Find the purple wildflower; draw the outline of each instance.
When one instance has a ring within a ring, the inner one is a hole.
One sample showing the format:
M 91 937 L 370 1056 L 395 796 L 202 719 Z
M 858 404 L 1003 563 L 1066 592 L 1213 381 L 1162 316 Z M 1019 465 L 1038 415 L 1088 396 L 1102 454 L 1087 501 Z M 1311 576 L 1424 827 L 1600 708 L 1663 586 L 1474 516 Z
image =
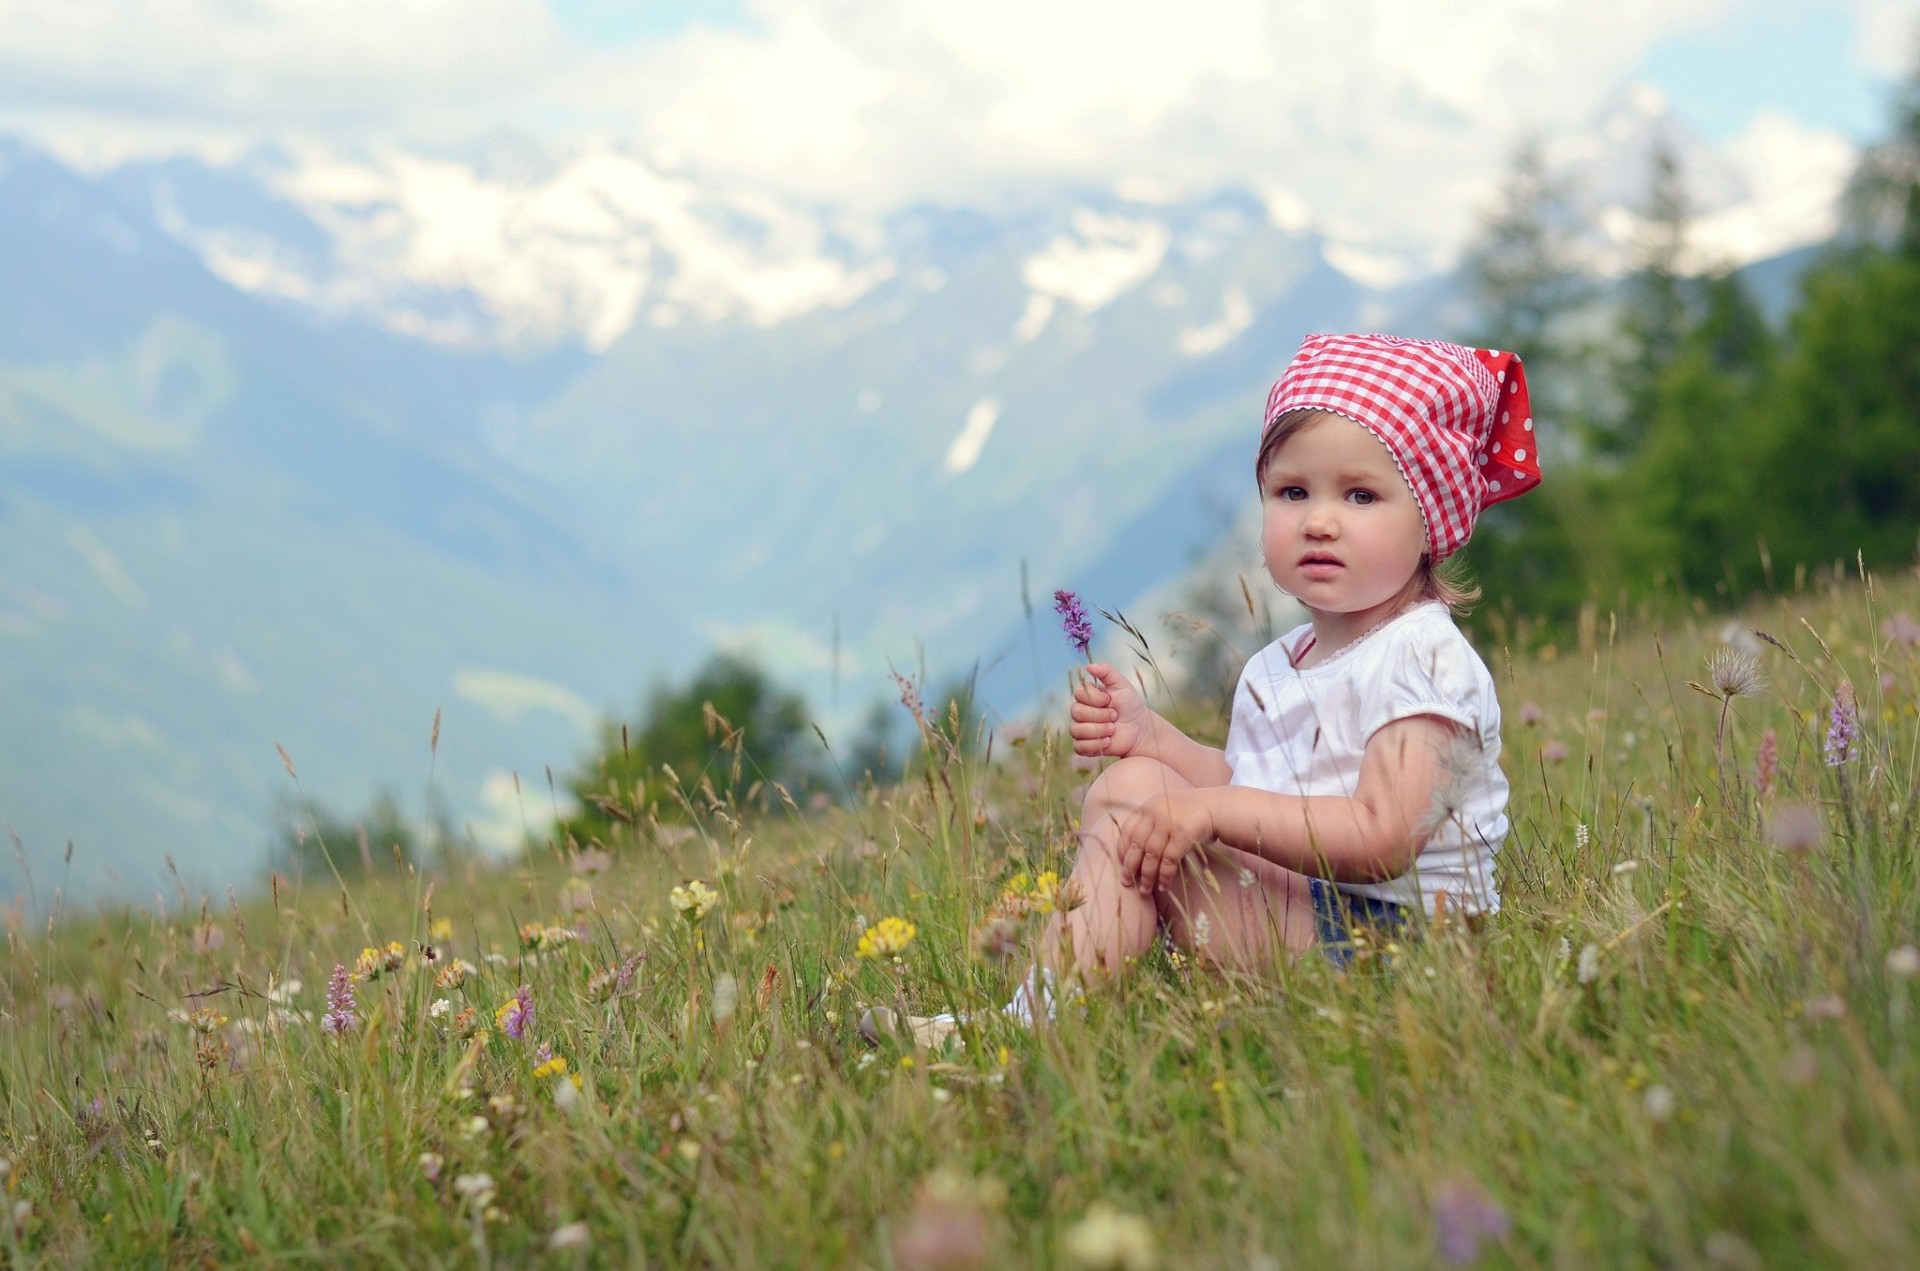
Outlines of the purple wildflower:
M 630 988 L 646 955 L 644 950 L 634 952 L 624 960 L 618 970 L 616 984 L 617 992 L 624 993 Z
M 1857 715 L 1851 686 L 1843 683 L 1833 703 L 1829 729 L 1825 741 L 1825 761 L 1828 766 L 1839 767 L 1855 758 Z
M 523 984 L 518 987 L 514 999 L 499 1010 L 497 1023 L 510 1038 L 521 1039 L 535 1024 L 535 1010 L 529 985 Z
M 1442 1184 L 1434 1193 L 1432 1203 L 1437 1246 L 1442 1256 L 1454 1265 L 1467 1265 L 1477 1260 L 1483 1240 L 1502 1240 L 1510 1233 L 1511 1223 L 1506 1211 L 1476 1183 L 1470 1180 L 1454 1180 Z
M 1910 615 L 1903 612 L 1893 615 L 1882 622 L 1880 630 L 1882 635 L 1892 641 L 1912 647 L 1920 645 L 1920 622 L 1916 622 Z
M 329 981 L 327 997 L 327 1008 L 322 1021 L 324 1030 L 332 1035 L 357 1029 L 357 1005 L 350 975 L 346 966 L 337 963 Z
M 1093 632 L 1091 624 L 1083 604 L 1077 595 L 1070 590 L 1060 589 L 1055 592 L 1055 609 L 1061 616 L 1062 628 L 1070 642 L 1083 657 L 1088 655 Z

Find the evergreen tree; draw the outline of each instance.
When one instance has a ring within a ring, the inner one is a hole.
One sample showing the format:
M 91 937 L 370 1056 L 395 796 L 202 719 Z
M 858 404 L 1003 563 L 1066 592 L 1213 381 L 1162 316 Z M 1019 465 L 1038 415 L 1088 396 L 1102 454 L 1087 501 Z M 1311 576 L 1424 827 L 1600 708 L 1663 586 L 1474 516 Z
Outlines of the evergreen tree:
M 1530 371 L 1550 372 L 1576 354 L 1565 320 L 1593 297 L 1594 285 L 1582 265 L 1581 239 L 1585 231 L 1575 209 L 1572 184 L 1550 171 L 1538 139 L 1527 139 L 1514 151 L 1498 205 L 1485 219 L 1477 239 L 1465 256 L 1462 267 L 1472 292 L 1476 317 L 1467 341 L 1478 346 L 1517 350 Z
M 1683 269 L 1692 215 L 1680 155 L 1670 139 L 1663 134 L 1656 139 L 1651 153 L 1648 194 L 1635 247 L 1633 269 L 1626 282 L 1619 328 L 1621 346 L 1616 363 L 1615 379 L 1620 414 L 1595 436 L 1596 452 L 1629 458 L 1641 450 L 1660 400 L 1663 376 L 1679 355 L 1689 327 L 1693 288 Z
M 1792 350 L 1782 366 L 1778 422 L 1761 467 L 1759 496 L 1766 506 L 1771 554 L 1783 565 L 1852 564 L 1858 551 L 1870 565 L 1911 564 L 1920 523 L 1920 251 L 1890 250 L 1870 244 L 1839 251 L 1808 276 L 1792 325 Z
M 1764 532 L 1755 504 L 1754 457 L 1768 435 L 1767 409 L 1772 392 L 1776 340 L 1739 276 L 1725 273 L 1704 284 L 1700 324 L 1680 339 L 1650 393 L 1646 438 L 1620 482 L 1623 577 L 1641 592 L 1670 585 L 1695 595 L 1722 595 L 1733 601 L 1762 581 L 1758 541 Z
M 1792 321 L 1791 352 L 1782 363 L 1778 421 L 1760 472 L 1772 554 L 1781 565 L 1852 565 L 1858 552 L 1871 567 L 1912 564 L 1920 522 L 1920 70 L 1918 64 L 1897 96 L 1893 135 L 1867 153 L 1849 188 L 1850 234 L 1803 282 L 1802 299 Z
M 801 759 L 801 742 L 810 725 L 800 697 L 777 687 L 755 664 L 734 654 L 712 656 L 683 688 L 656 687 L 637 730 L 610 723 L 604 726 L 596 752 L 566 780 L 581 809 L 562 829 L 581 841 L 606 836 L 615 822 L 643 823 L 650 815 L 666 821 L 682 817 L 681 796 L 700 804 L 706 786 L 721 800 L 743 800 L 758 782 L 763 802 L 768 781 L 780 781 L 796 794 L 814 778 Z
M 1920 48 L 1916 48 L 1916 65 L 1897 92 L 1893 107 L 1893 129 L 1888 137 L 1867 149 L 1849 183 L 1843 203 L 1845 215 L 1844 236 L 1849 240 L 1898 247 L 1908 255 L 1920 254 Z
M 1501 198 L 1463 262 L 1478 318 L 1465 339 L 1476 346 L 1516 350 L 1523 360 L 1549 475 L 1540 488 L 1524 498 L 1489 508 L 1462 557 L 1468 571 L 1481 585 L 1491 607 L 1478 621 L 1509 630 L 1517 615 L 1569 619 L 1589 593 L 1589 580 L 1599 567 L 1589 560 L 1593 511 L 1588 483 L 1572 464 L 1577 448 L 1568 437 L 1593 359 L 1576 329 L 1576 318 L 1595 296 L 1594 282 L 1583 267 L 1583 233 L 1570 184 L 1550 171 L 1538 141 L 1526 141 L 1514 152 Z

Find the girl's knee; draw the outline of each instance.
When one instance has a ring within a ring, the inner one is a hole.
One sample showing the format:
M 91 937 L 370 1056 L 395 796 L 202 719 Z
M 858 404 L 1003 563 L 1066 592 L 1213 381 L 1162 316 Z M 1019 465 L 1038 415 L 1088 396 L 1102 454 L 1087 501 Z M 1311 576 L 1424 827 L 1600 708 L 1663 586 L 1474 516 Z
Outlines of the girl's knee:
M 1124 804 L 1130 806 L 1173 788 L 1187 788 L 1189 784 L 1159 760 L 1141 756 L 1127 756 L 1110 765 L 1097 776 L 1088 791 L 1087 803 L 1090 807 L 1097 801 L 1104 805 Z

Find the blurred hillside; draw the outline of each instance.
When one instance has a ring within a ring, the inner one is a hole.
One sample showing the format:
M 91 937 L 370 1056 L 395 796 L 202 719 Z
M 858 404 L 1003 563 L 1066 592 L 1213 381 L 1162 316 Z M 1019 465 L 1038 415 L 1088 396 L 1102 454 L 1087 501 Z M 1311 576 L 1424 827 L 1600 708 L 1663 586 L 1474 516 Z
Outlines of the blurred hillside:
M 1173 203 L 1150 191 L 1058 190 L 993 209 L 913 207 L 875 221 L 698 184 L 613 152 L 559 158 L 507 146 L 465 161 L 262 152 L 223 167 L 170 158 L 87 176 L 14 143 L 0 157 L 0 638 L 5 640 L 0 816 L 17 830 L 41 891 L 73 839 L 73 889 L 146 891 L 165 855 L 207 882 L 257 868 L 275 796 L 293 793 L 273 746 L 287 747 L 307 794 L 339 806 L 389 787 L 409 806 L 436 799 L 473 843 L 503 849 L 553 810 L 546 782 L 605 741 L 598 727 L 722 649 L 754 660 L 845 743 L 900 668 L 935 683 L 973 675 L 981 710 L 1012 713 L 1055 687 L 1068 659 L 1031 611 L 1060 585 L 1147 621 L 1174 607 L 1227 623 L 1240 599 L 1231 524 L 1248 503 L 1248 454 L 1266 384 L 1305 332 L 1380 327 L 1512 344 L 1575 386 L 1542 421 L 1578 457 L 1604 411 L 1624 277 L 1640 277 L 1646 154 L 1668 125 L 1631 100 L 1605 130 L 1615 149 L 1578 160 L 1581 271 L 1601 299 L 1552 316 L 1553 349 L 1486 324 L 1502 303 L 1474 273 L 1417 279 L 1322 236 L 1286 196 L 1232 189 Z M 1758 196 L 1725 172 L 1694 170 L 1698 241 L 1753 244 Z M 1570 612 L 1602 582 L 1558 563 L 1563 593 L 1529 586 L 1536 534 L 1513 560 L 1476 562 L 1519 606 Z M 1807 253 L 1753 263 L 1742 275 L 1762 311 L 1786 314 Z M 0 866 L 0 891 L 24 888 L 12 866 Z

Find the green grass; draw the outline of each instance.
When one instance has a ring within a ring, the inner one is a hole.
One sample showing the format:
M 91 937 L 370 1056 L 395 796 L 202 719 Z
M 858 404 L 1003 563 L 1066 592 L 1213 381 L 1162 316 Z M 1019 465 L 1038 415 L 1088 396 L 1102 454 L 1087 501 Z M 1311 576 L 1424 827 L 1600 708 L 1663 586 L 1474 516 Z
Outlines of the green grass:
M 1889 968 L 1888 953 L 1920 939 L 1920 876 L 1914 849 L 1920 651 L 1880 629 L 1893 612 L 1920 613 L 1920 586 L 1905 580 L 1779 598 L 1745 616 L 1787 647 L 1761 646 L 1768 687 L 1723 707 L 1701 691 L 1724 619 L 1590 625 L 1578 649 L 1490 659 L 1503 693 L 1515 831 L 1500 860 L 1506 909 L 1480 930 L 1439 929 L 1342 974 L 1313 956 L 1253 978 L 1227 978 L 1158 952 L 1127 982 L 1036 1033 L 990 1023 L 949 1056 L 867 1050 L 853 1029 L 862 1002 L 971 1007 L 1003 1001 L 1016 968 L 973 956 L 971 930 L 1015 872 L 1068 868 L 1077 784 L 1057 731 L 934 771 L 849 809 L 748 817 L 707 805 L 690 836 L 653 832 L 614 844 L 603 873 L 548 848 L 512 868 L 364 879 L 354 850 L 343 887 L 308 877 L 302 891 L 10 925 L 0 992 L 0 1151 L 17 1220 L 0 1246 L 19 1264 L 693 1265 L 854 1266 L 1045 1265 L 1145 1257 L 1110 1213 L 1140 1215 L 1165 1266 L 1445 1266 L 1437 1231 L 1471 1209 L 1494 1221 L 1475 1256 L 1489 1266 L 1920 1266 L 1920 985 Z M 392 939 L 409 949 L 409 965 L 358 984 L 359 1027 L 336 1037 L 318 1027 L 329 970 Z M 466 1005 L 486 1024 L 524 982 L 537 1010 L 529 1037 L 461 1040 L 453 1023 Z M 1822 760 L 1834 691 L 1846 679 L 1860 699 L 1859 758 L 1837 769 Z M 417 957 L 437 918 L 453 925 L 441 949 L 478 967 L 460 990 L 442 991 Z M 863 928 L 892 914 L 918 926 L 899 965 L 853 954 Z M 1826 828 L 1811 852 L 1781 851 L 1767 826 L 1793 805 L 1816 807 Z M 718 905 L 696 925 L 672 911 L 668 889 L 694 876 L 719 889 Z M 1755 751 L 1766 728 L 1778 734 L 1779 790 L 1763 799 L 1753 786 Z M 583 1079 L 577 1100 L 533 1072 L 542 1041 Z M 579 938 L 523 952 L 519 924 L 577 922 Z M 271 1028 L 270 989 L 294 979 L 305 1020 Z M 638 955 L 630 986 L 609 993 L 591 977 Z M 455 1179 L 486 1173 L 491 1204 L 460 1196 Z M 549 1248 L 575 1222 L 587 1242 Z

